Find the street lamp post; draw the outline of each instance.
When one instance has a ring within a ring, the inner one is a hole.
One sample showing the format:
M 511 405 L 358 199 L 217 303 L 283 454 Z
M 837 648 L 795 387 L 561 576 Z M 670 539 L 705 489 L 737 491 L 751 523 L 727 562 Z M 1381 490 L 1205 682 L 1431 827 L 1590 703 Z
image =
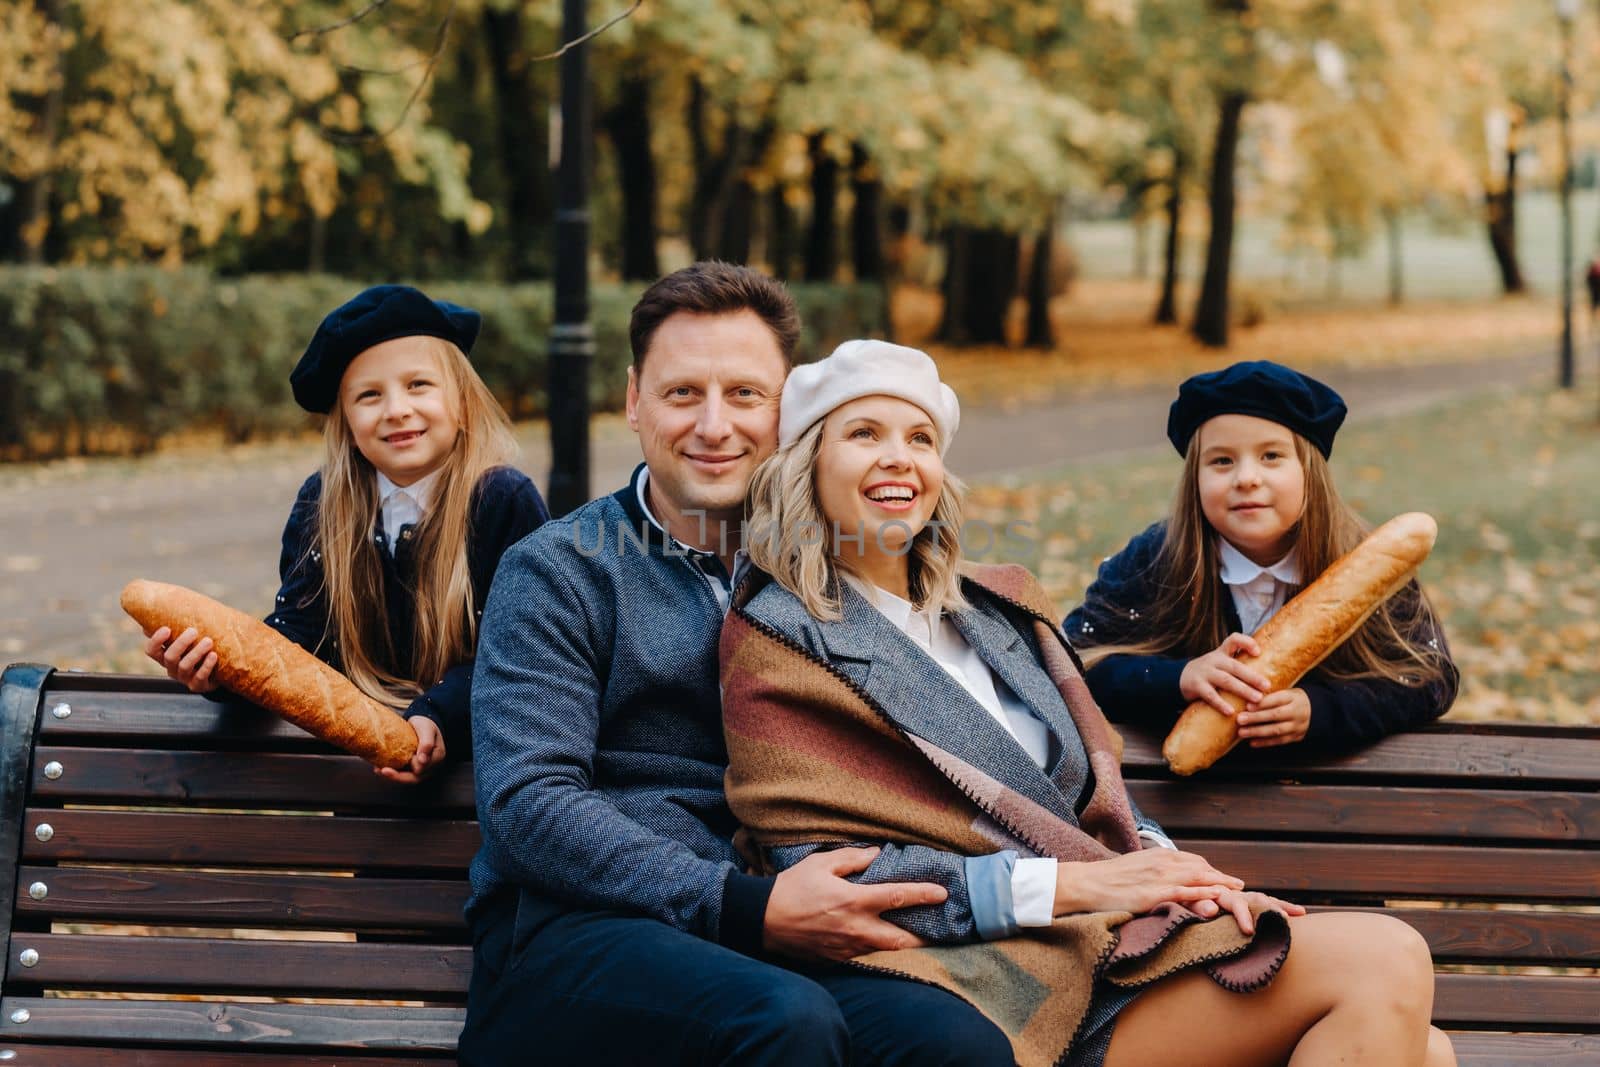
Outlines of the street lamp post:
M 1555 0 L 1555 16 L 1562 25 L 1562 85 L 1558 94 L 1562 132 L 1562 365 L 1560 369 L 1560 385 L 1564 390 L 1573 387 L 1573 136 L 1571 132 L 1571 104 L 1573 96 L 1573 19 L 1578 18 L 1578 0 Z
M 589 411 L 589 376 L 595 345 L 589 314 L 588 251 L 590 221 L 588 208 L 590 111 L 587 44 L 577 44 L 560 56 L 560 124 L 555 235 L 554 319 L 549 342 L 548 399 L 552 462 L 548 502 L 552 515 L 565 515 L 588 501 L 590 492 Z M 586 33 L 586 0 L 563 0 L 563 41 L 576 42 Z

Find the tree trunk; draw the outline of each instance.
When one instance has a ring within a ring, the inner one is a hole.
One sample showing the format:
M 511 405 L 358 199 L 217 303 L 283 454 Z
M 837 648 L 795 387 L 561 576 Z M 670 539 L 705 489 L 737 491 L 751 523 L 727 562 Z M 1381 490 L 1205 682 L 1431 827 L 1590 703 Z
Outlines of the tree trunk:
M 652 281 L 659 277 L 657 210 L 657 178 L 651 146 L 651 129 L 649 103 L 650 85 L 647 75 L 629 74 L 622 78 L 617 103 L 602 116 L 602 124 L 616 150 L 622 199 L 620 243 L 621 249 L 621 275 L 623 279 Z
M 746 264 L 750 257 L 757 193 L 746 176 L 742 174 L 732 184 L 727 197 L 721 207 L 722 218 L 715 250 L 716 258 L 732 263 Z
M 1507 152 L 1505 181 L 1501 189 L 1486 194 L 1486 200 L 1489 240 L 1501 277 L 1503 292 L 1508 295 L 1526 292 L 1526 284 L 1520 268 L 1516 240 L 1517 152 L 1514 144 Z
M 53 158 L 64 108 L 64 90 L 59 82 L 42 96 L 27 100 L 22 108 L 34 115 L 34 127 L 46 147 L 47 169 L 42 173 L 19 183 L 9 211 L 0 207 L 0 217 L 6 224 L 0 236 L 0 250 L 6 257 L 36 266 L 46 261 L 46 244 L 52 216 L 51 202 L 55 187 Z M 59 27 L 63 11 L 63 0 L 37 0 L 37 7 L 51 25 Z M 58 53 L 53 59 L 58 75 L 63 75 L 61 57 Z
M 319 274 L 325 272 L 328 226 L 328 218 L 310 211 L 307 267 L 308 273 Z
M 1047 218 L 1043 229 L 1034 241 L 1026 290 L 1027 314 L 1024 347 L 1055 350 L 1055 339 L 1050 317 L 1051 281 L 1055 219 L 1053 211 Z
M 882 183 L 877 169 L 864 147 L 857 143 L 852 146 L 851 180 L 854 197 L 851 225 L 853 266 L 856 281 L 883 281 L 886 275 L 884 248 L 885 214 Z
M 722 151 L 712 154 L 707 136 L 705 91 L 699 79 L 692 81 L 689 108 L 689 128 L 695 171 L 689 214 L 690 242 L 697 259 L 711 258 L 725 250 L 724 237 L 730 203 L 745 160 L 750 137 L 748 129 L 742 125 L 730 122 L 724 134 Z
M 1205 271 L 1193 329 L 1196 338 L 1209 347 L 1224 347 L 1228 344 L 1229 324 L 1229 282 L 1234 224 L 1236 160 L 1242 113 L 1249 98 L 1242 92 L 1230 91 L 1223 94 L 1213 157 L 1209 199 L 1211 221 Z
M 547 228 L 552 215 L 547 125 L 537 112 L 537 98 L 525 40 L 525 29 L 520 9 L 514 5 L 501 9 L 486 4 L 482 17 L 496 102 L 495 114 L 501 161 L 507 185 L 506 219 L 510 237 L 508 272 L 513 281 L 547 277 L 551 271 Z
M 816 132 L 809 139 L 811 171 L 812 213 L 807 237 L 805 259 L 805 278 L 809 281 L 834 281 L 839 263 L 837 221 L 838 164 L 833 155 L 825 150 L 824 135 Z
M 1389 294 L 1388 298 L 1390 306 L 1400 306 L 1404 301 L 1404 279 L 1401 216 L 1397 210 L 1389 209 L 1385 214 L 1389 253 Z
M 940 340 L 957 345 L 1005 344 L 1005 317 L 1016 291 L 1020 236 L 1000 230 L 955 226 L 950 230 L 945 285 L 945 308 L 940 330 Z
M 1186 180 L 1187 158 L 1180 149 L 1175 148 L 1166 209 L 1167 222 L 1161 295 L 1154 316 L 1154 322 L 1159 325 L 1174 325 L 1178 323 L 1176 293 L 1181 252 L 1181 221 L 1184 184 Z
M 1142 280 L 1148 276 L 1149 266 L 1148 213 L 1143 205 L 1142 196 L 1132 216 L 1131 224 L 1133 229 L 1132 268 L 1132 278 Z
M 774 183 L 770 193 L 768 252 L 769 267 L 775 277 L 781 280 L 787 280 L 794 276 L 794 266 L 798 250 L 798 222 L 795 211 L 787 196 L 789 187 L 780 181 Z
M 949 228 L 945 235 L 945 270 L 941 285 L 943 300 L 943 315 L 937 335 L 939 340 L 948 344 L 959 345 L 972 343 L 967 331 L 969 289 L 967 279 L 970 269 L 972 231 L 967 227 L 956 225 Z

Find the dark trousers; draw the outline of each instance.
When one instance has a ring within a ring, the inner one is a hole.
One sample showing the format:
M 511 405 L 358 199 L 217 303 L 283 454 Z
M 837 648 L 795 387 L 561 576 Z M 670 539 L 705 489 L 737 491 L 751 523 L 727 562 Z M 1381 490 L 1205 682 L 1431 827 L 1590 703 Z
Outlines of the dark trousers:
M 842 967 L 791 969 L 747 957 L 649 919 L 603 912 L 561 910 L 526 894 L 520 908 L 509 906 L 479 915 L 466 1025 L 459 1042 L 459 1062 L 468 1067 L 512 1067 L 516 1065 L 738 1065 L 742 1067 L 841 1067 L 846 1064 L 969 1067 L 1011 1064 L 1011 1048 L 1003 1033 L 964 1001 L 932 986 Z

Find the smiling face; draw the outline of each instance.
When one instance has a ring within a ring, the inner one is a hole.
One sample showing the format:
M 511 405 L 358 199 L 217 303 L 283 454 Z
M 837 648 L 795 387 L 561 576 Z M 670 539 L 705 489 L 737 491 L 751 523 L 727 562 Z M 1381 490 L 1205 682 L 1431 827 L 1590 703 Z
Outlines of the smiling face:
M 853 566 L 868 573 L 887 565 L 904 572 L 908 542 L 925 527 L 937 506 L 944 483 L 944 468 L 932 419 L 919 407 L 899 398 L 876 395 L 855 399 L 833 410 L 824 420 L 815 471 L 818 499 L 831 536 L 835 524 L 842 535 L 834 551 Z M 860 545 L 850 539 L 860 532 Z
M 1297 456 L 1292 431 L 1277 423 L 1250 415 L 1226 414 L 1209 419 L 1198 431 L 1199 462 L 1198 487 L 1201 508 L 1210 525 L 1244 555 L 1260 566 L 1268 566 L 1283 558 L 1292 547 L 1305 502 L 1305 471 Z
M 339 387 L 339 405 L 359 452 L 398 486 L 408 486 L 442 467 L 455 446 L 459 429 L 458 405 L 448 383 L 432 337 L 409 336 L 388 340 L 363 351 L 346 368 Z
M 629 424 L 638 434 L 650 475 L 650 502 L 657 517 L 678 540 L 698 545 L 704 525 L 696 511 L 713 520 L 739 516 L 753 471 L 777 446 L 779 401 L 788 369 L 774 333 L 754 311 L 743 310 L 729 314 L 674 313 L 657 327 L 640 369 L 629 371 L 626 412 Z

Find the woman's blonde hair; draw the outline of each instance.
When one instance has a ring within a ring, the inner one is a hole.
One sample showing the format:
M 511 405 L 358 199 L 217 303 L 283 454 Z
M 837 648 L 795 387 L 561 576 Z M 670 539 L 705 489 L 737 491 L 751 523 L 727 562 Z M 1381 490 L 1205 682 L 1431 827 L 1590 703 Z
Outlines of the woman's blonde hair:
M 838 568 L 850 569 L 849 559 L 830 550 L 843 537 L 855 537 L 851 531 L 835 531 L 823 514 L 816 482 L 816 470 L 825 419 L 819 419 L 792 443 L 777 450 L 757 468 L 749 488 L 744 546 L 753 564 L 772 576 L 779 584 L 800 599 L 812 617 L 829 622 L 840 618 L 842 605 Z M 968 606 L 959 585 L 958 569 L 961 561 L 960 531 L 965 485 L 947 471 L 930 520 L 915 536 L 908 551 L 911 600 L 919 610 L 956 611 Z
M 1199 495 L 1200 433 L 1191 436 L 1161 549 L 1152 563 L 1154 602 L 1144 609 L 1149 636 L 1141 642 L 1100 646 L 1081 650 L 1088 667 L 1117 654 L 1198 656 L 1217 648 L 1228 635 L 1226 606 L 1231 595 L 1221 579 L 1216 533 L 1204 515 Z M 1319 668 L 1336 679 L 1383 678 L 1411 686 L 1423 686 L 1447 676 L 1447 661 L 1441 649 L 1415 647 L 1404 635 L 1433 630 L 1433 608 L 1415 581 L 1380 607 L 1366 623 L 1323 662 Z M 1324 455 L 1302 435 L 1293 433 L 1295 452 L 1305 474 L 1305 498 L 1294 532 L 1299 572 L 1307 582 L 1322 573 L 1336 560 L 1357 546 L 1370 530 L 1339 496 Z
M 447 402 L 456 408 L 458 436 L 440 471 L 428 510 L 417 529 L 415 611 L 412 662 L 400 665 L 388 626 L 380 551 L 372 536 L 379 505 L 374 467 L 361 453 L 339 405 L 330 412 L 324 424 L 325 454 L 315 540 L 320 555 L 330 617 L 329 636 L 336 638 L 343 673 L 371 698 L 398 709 L 442 678 L 447 669 L 474 656 L 477 612 L 467 551 L 474 490 L 485 473 L 510 461 L 518 451 L 509 419 L 458 346 L 444 339 L 422 336 L 438 363 Z

